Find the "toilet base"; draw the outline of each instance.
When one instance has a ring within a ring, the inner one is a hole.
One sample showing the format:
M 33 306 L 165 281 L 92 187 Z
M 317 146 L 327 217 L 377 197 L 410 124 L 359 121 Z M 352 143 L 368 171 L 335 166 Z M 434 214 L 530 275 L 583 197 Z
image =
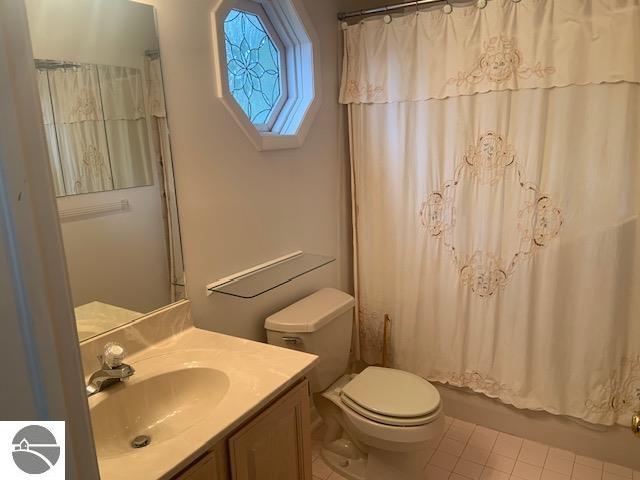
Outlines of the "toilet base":
M 342 456 L 323 447 L 321 451 L 321 456 L 330 467 L 330 468 L 349 480 L 424 480 L 426 452 L 422 451 L 407 453 L 391 452 L 370 448 L 368 456 L 355 459 Z

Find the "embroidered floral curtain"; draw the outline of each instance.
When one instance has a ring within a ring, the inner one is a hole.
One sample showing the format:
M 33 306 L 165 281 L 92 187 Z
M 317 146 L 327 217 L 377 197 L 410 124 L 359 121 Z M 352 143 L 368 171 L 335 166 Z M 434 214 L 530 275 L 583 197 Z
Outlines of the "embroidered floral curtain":
M 356 255 L 356 285 L 361 358 L 370 363 L 380 363 L 384 314 L 392 317 L 390 341 L 392 364 L 436 381 L 469 388 L 519 407 L 572 416 L 599 424 L 628 423 L 631 410 L 640 407 L 640 221 L 640 53 L 632 47 L 640 41 L 640 3 L 636 0 L 523 0 L 519 3 L 495 0 L 482 11 L 474 7 L 457 8 L 449 15 L 434 11 L 394 18 L 390 25 L 377 18 L 347 28 L 342 100 L 349 104 Z
M 40 99 L 45 135 L 49 157 L 51 171 L 54 183 L 55 196 L 65 196 L 65 191 L 62 168 L 60 162 L 59 152 L 58 148 L 52 102 L 49 86 L 48 75 L 46 70 L 37 70 L 37 80 Z
M 640 65 L 629 61 L 640 41 L 638 0 L 526 0 L 516 3 L 511 0 L 491 0 L 489 8 L 456 8 L 452 14 L 444 14 L 441 9 L 398 17 L 388 24 L 379 19 L 362 22 L 347 28 L 344 33 L 344 57 L 340 99 L 342 103 L 378 103 L 435 99 L 500 90 L 515 90 L 525 88 L 544 88 L 618 81 L 640 81 Z
M 55 69 L 48 72 L 61 164 L 64 175 L 65 191 L 69 193 L 87 193 L 113 189 L 113 183 L 103 116 L 96 65 L 85 65 L 79 67 Z
M 105 122 L 114 185 L 114 189 L 119 189 L 152 184 L 153 182 L 143 85 L 144 81 L 141 69 L 117 66 L 99 65 L 98 69 Z
M 45 130 L 57 195 L 87 193 L 153 184 L 153 178 L 145 103 L 144 78 L 141 69 L 115 66 L 79 65 L 37 70 Z

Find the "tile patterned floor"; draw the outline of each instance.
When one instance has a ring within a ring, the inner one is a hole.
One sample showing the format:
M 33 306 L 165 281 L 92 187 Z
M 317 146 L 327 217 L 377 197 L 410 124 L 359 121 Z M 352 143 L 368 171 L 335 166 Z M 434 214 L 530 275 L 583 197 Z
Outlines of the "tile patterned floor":
M 640 480 L 640 472 L 621 466 L 578 455 L 570 452 L 459 420 L 447 417 L 443 434 L 431 442 L 425 453 L 425 480 Z M 313 450 L 313 480 L 343 480 L 344 477 L 332 471 L 319 455 L 319 446 L 316 441 Z
M 320 456 L 320 448 L 322 435 L 324 431 L 321 427 L 316 433 L 315 430 L 312 439 L 313 443 L 312 450 L 312 466 L 313 480 L 348 480 L 338 473 L 333 471 L 324 461 Z

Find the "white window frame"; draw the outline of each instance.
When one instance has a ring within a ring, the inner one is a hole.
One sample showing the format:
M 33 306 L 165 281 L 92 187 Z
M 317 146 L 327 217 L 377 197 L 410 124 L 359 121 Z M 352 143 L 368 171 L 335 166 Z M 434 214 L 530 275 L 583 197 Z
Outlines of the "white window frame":
M 321 85 L 317 50 L 318 46 L 317 37 L 309 18 L 300 0 L 219 0 L 211 12 L 215 72 L 218 96 L 231 115 L 258 150 L 269 150 L 295 148 L 302 145 L 320 104 L 319 92 L 317 86 Z M 224 28 L 224 21 L 232 9 L 244 11 L 258 15 L 283 57 L 281 78 L 283 87 L 282 103 L 276 113 L 275 107 L 266 125 L 254 125 L 234 98 L 229 89 Z

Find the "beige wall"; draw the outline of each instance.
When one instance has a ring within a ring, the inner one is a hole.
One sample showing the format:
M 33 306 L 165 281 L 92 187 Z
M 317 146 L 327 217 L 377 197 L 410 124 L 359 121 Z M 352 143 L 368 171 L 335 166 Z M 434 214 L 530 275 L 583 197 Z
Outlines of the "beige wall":
M 190 0 L 186 2 L 171 0 L 148 0 L 156 5 L 162 54 L 183 241 L 188 295 L 192 303 L 195 324 L 201 327 L 256 339 L 264 339 L 263 322 L 265 316 L 324 285 L 350 289 L 350 242 L 348 176 L 343 117 L 337 102 L 338 56 L 337 1 L 304 0 L 304 4 L 313 22 L 319 39 L 317 60 L 321 64 L 322 80 L 318 88 L 323 102 L 302 148 L 258 153 L 216 96 L 212 54 L 210 13 L 213 2 L 208 0 Z M 253 300 L 242 300 L 215 294 L 209 297 L 205 296 L 205 285 L 223 277 L 296 250 L 336 256 L 337 262 Z
M 352 11 L 369 8 L 373 8 L 386 5 L 392 3 L 396 3 L 392 0 L 341 0 L 341 11 Z
M 127 200 L 131 207 L 131 211 L 74 219 L 61 224 L 74 303 L 77 306 L 96 300 L 141 312 L 151 311 L 169 302 L 169 279 L 163 213 L 157 172 L 153 172 L 154 185 L 114 191 L 57 198 L 58 209 L 64 210 Z M 158 48 L 153 11 L 147 6 L 123 0 L 26 0 L 31 39 L 35 58 L 62 60 L 143 68 L 145 51 Z

